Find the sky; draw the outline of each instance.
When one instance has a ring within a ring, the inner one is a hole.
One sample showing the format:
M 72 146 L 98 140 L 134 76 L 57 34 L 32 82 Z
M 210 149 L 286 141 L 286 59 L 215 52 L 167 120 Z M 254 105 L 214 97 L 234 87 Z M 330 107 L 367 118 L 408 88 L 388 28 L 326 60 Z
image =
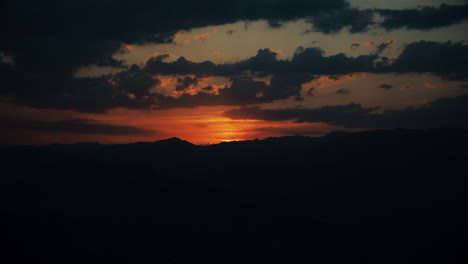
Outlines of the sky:
M 172 137 L 178 137 L 196 144 L 211 144 L 220 142 L 292 135 L 321 136 L 337 130 L 356 131 L 403 128 L 407 129 L 468 128 L 468 0 L 401 0 L 387 1 L 355 0 L 288 0 L 191 1 L 185 0 L 163 1 L 134 0 L 58 1 L 2 1 L 0 57 L 0 145 L 39 145 L 59 143 L 97 142 L 107 144 L 154 141 Z

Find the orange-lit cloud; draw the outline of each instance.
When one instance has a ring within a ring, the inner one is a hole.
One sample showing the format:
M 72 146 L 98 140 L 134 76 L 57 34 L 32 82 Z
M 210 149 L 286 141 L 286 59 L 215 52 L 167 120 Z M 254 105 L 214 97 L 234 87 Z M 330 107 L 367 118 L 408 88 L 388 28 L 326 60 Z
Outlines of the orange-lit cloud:
M 381 43 L 385 45 L 388 47 L 392 47 L 395 41 L 393 40 L 387 40 Z
M 204 77 L 193 75 L 175 75 L 171 76 L 163 75 L 156 75 L 152 77 L 158 79 L 162 82 L 157 87 L 152 89 L 151 92 L 155 92 L 174 97 L 179 97 L 185 94 L 195 95 L 201 92 L 216 94 L 218 94 L 219 90 L 232 83 L 228 78 L 216 76 L 208 76 Z M 197 78 L 197 83 L 192 85 L 181 91 L 176 91 L 176 88 L 179 83 L 178 80 L 180 78 L 186 78 L 184 77 Z M 212 90 L 202 89 L 210 86 Z
M 369 42 L 365 42 L 363 45 L 367 47 L 371 47 L 375 46 L 375 42 L 371 41 Z
M 433 83 L 429 82 L 425 83 L 424 82 L 424 87 L 433 89 L 438 87 L 437 86 L 437 85 Z
M 282 54 L 285 52 L 282 50 L 270 49 L 270 51 L 271 51 L 278 54 Z
M 202 40 L 208 38 L 210 35 L 210 33 L 203 33 L 205 34 L 200 34 L 193 37 L 195 40 Z
M 163 53 L 155 52 L 149 57 L 152 58 L 157 57 L 161 55 L 169 55 L 170 60 L 171 59 L 175 59 L 178 57 L 174 54 L 168 53 Z
M 124 50 L 128 51 L 132 51 L 134 49 L 134 45 L 127 44 L 123 44 L 122 46 L 124 49 Z
M 398 88 L 403 91 L 409 90 L 412 88 L 409 86 L 405 86 Z
M 178 32 L 173 36 L 176 38 L 183 38 L 185 35 L 185 33 L 183 32 Z
M 328 75 L 322 75 L 315 79 L 302 85 L 303 91 L 303 93 L 308 94 L 308 90 L 313 87 L 314 89 L 317 88 L 319 89 L 328 87 L 339 83 L 343 83 L 348 81 L 352 81 L 360 79 L 364 79 L 372 75 L 368 73 L 355 73 L 357 74 L 335 75 L 332 76 Z

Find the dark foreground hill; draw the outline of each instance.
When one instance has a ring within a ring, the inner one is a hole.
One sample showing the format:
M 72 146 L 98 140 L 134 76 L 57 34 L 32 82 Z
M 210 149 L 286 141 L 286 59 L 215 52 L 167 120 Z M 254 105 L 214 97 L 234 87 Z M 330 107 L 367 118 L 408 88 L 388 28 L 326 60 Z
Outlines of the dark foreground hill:
M 120 145 L 79 144 L 38 147 L 8 147 L 0 149 L 2 172 L 0 179 L 1 241 L 2 258 L 9 259 L 8 263 L 40 262 L 57 263 L 340 263 L 466 263 L 468 210 L 466 164 L 468 155 L 468 132 L 464 130 L 440 130 L 425 131 L 400 130 L 353 133 L 337 132 L 321 138 L 289 137 L 226 143 L 208 146 L 198 146 L 175 138 L 157 142 Z

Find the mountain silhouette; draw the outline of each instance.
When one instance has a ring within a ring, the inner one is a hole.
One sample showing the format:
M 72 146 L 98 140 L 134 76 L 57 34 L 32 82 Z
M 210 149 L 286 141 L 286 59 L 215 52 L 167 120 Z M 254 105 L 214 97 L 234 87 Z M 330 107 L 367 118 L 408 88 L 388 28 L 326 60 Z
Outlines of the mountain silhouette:
M 436 129 L 427 131 L 398 129 L 360 132 L 335 132 L 320 138 L 295 136 L 222 143 L 206 146 L 198 146 L 177 138 L 153 142 L 107 145 L 92 143 L 65 145 L 0 147 L 2 166 L 0 198 L 2 232 L 1 239 L 2 254 L 14 263 L 41 261 L 52 263 L 110 262 L 115 263 L 324 263 L 465 263 L 468 219 L 466 215 L 467 195 L 466 161 L 468 146 L 468 131 L 460 129 Z

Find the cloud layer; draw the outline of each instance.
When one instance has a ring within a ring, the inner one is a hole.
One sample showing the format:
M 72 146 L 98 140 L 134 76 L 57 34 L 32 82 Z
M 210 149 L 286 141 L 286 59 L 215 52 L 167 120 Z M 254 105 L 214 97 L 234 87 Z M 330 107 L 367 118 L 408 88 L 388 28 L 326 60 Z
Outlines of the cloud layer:
M 143 67 L 135 65 L 119 73 L 95 78 L 62 78 L 47 72 L 25 76 L 17 67 L 6 63 L 0 64 L 2 69 L 0 94 L 11 102 L 41 108 L 72 109 L 84 112 L 104 112 L 109 109 L 121 107 L 132 109 L 166 109 L 180 107 L 193 107 L 211 105 L 245 105 L 270 102 L 295 96 L 300 99 L 301 85 L 314 79 L 318 75 L 329 75 L 335 78 L 339 75 L 358 72 L 381 73 L 430 73 L 449 80 L 466 80 L 468 76 L 468 46 L 462 43 L 421 41 L 408 44 L 397 59 L 389 59 L 380 55 L 392 42 L 386 41 L 378 45 L 378 50 L 373 54 L 350 57 L 342 53 L 328 56 L 319 48 L 298 48 L 291 59 L 278 59 L 277 54 L 269 49 L 260 49 L 256 55 L 243 61 L 227 64 L 216 64 L 210 61 L 200 62 L 191 62 L 183 57 L 171 62 L 167 62 L 169 55 L 165 54 L 151 57 Z M 233 83 L 215 92 L 208 86 L 195 95 L 187 94 L 177 97 L 151 92 L 152 88 L 160 86 L 163 82 L 155 76 L 164 75 L 189 75 L 193 76 L 179 77 L 176 91 L 182 92 L 191 86 L 199 83 L 197 78 L 205 76 L 224 76 L 232 79 Z M 263 81 L 253 81 L 251 77 L 264 77 L 272 76 L 270 83 Z
M 468 120 L 466 117 L 468 114 L 468 94 L 460 97 L 439 99 L 419 107 L 410 107 L 400 110 L 392 110 L 381 113 L 373 113 L 380 108 L 364 108 L 359 104 L 352 103 L 347 105 L 331 106 L 327 106 L 315 109 L 262 109 L 258 107 L 243 108 L 230 110 L 225 112 L 224 116 L 234 119 L 250 119 L 274 121 L 278 121 L 293 120 L 298 123 L 316 123 L 320 122 L 352 128 L 390 129 L 395 128 L 423 129 L 438 128 L 468 128 Z
M 138 128 L 137 127 L 117 125 L 107 124 L 91 119 L 74 119 L 64 118 L 63 120 L 57 121 L 20 120 L 0 120 L 0 128 L 4 129 L 23 130 L 38 132 L 61 133 L 83 134 L 104 135 L 148 135 L 157 133 L 157 131 Z

